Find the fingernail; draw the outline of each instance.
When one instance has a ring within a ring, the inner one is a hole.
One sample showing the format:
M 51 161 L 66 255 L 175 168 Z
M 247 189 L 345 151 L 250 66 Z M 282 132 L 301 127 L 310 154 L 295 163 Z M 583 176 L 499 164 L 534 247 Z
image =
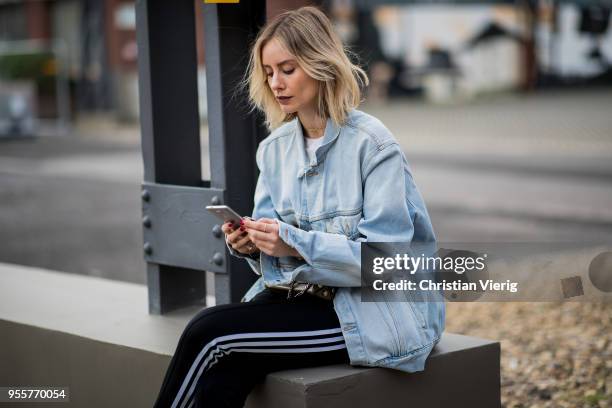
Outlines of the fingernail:
M 244 221 L 242 219 L 240 222 L 241 227 L 242 226 L 244 225 Z
M 241 226 L 240 229 L 241 231 L 245 231 L 245 228 Z

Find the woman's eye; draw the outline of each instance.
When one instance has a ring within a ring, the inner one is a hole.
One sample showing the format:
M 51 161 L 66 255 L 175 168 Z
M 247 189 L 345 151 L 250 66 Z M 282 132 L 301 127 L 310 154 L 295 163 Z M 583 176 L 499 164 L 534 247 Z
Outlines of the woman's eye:
M 289 70 L 285 70 L 281 71 L 286 75 L 289 75 L 293 73 L 295 69 L 296 68 L 293 68 Z M 273 72 L 268 72 L 267 71 L 266 76 L 269 77 L 273 76 Z

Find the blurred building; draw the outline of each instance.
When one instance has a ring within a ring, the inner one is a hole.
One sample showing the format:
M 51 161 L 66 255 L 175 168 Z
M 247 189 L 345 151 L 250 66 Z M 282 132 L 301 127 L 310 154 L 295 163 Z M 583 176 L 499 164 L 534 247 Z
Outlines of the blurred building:
M 449 0 L 442 2 L 411 0 L 267 0 L 268 17 L 310 3 L 320 4 L 330 14 L 340 35 L 359 54 L 359 62 L 368 69 L 372 80 L 370 97 L 383 99 L 398 95 L 434 95 L 434 99 L 452 98 L 457 95 L 471 97 L 482 93 L 534 88 L 538 86 L 588 82 L 597 79 L 610 82 L 612 61 L 612 32 L 609 28 L 610 7 L 582 2 L 545 0 L 519 2 L 498 0 L 494 2 Z M 134 0 L 0 0 L 0 76 L 3 72 L 3 53 L 24 49 L 53 54 L 46 59 L 11 61 L 13 68 L 31 64 L 30 71 L 38 71 L 36 110 L 41 117 L 58 116 L 62 99 L 51 95 L 61 82 L 53 83 L 52 76 L 63 75 L 69 85 L 68 98 L 73 117 L 83 113 L 104 112 L 119 120 L 135 121 L 138 116 L 137 50 Z M 206 101 L 205 58 L 202 13 L 196 12 L 198 45 L 200 112 L 204 118 L 207 110 Z M 193 0 L 195 8 L 201 9 L 203 0 Z
M 609 28 L 610 3 L 563 0 L 503 1 L 477 1 L 449 0 L 436 2 L 421 0 L 332 0 L 332 9 L 339 31 L 347 43 L 353 44 L 363 57 L 365 65 L 371 65 L 370 74 L 378 84 L 377 76 L 388 78 L 389 96 L 419 93 L 440 95 L 453 93 L 468 97 L 484 93 L 536 88 L 549 85 L 561 86 L 592 83 L 611 83 L 612 51 L 612 32 Z M 379 67 L 385 62 L 393 74 Z M 445 63 L 440 64 L 440 55 L 445 55 Z M 449 88 L 447 92 L 440 92 L 443 87 Z M 364 32 L 370 33 L 364 41 Z
M 70 98 L 73 114 L 77 116 L 82 113 L 99 112 L 111 113 L 118 120 L 135 121 L 138 117 L 138 98 L 136 25 L 135 4 L 133 0 L 32 0 L 12 1 L 0 0 L 0 59 L 3 51 L 11 49 L 13 53 L 27 45 L 25 52 L 31 53 L 35 50 L 61 50 L 55 58 L 70 82 Z M 199 68 L 198 73 L 201 116 L 206 116 L 206 95 L 203 28 L 203 17 L 201 11 L 203 0 L 194 0 L 194 5 L 197 9 L 196 20 Z M 268 15 L 272 16 L 285 10 L 312 3 L 306 0 L 269 0 L 268 5 Z M 42 94 L 39 98 L 39 112 L 43 115 L 53 116 L 56 112 L 54 99 Z
M 132 118 L 137 116 L 137 58 L 134 5 L 132 1 L 114 0 L 56 0 L 46 1 L 0 2 L 0 43 L 4 45 L 4 49 L 15 53 L 22 49 L 24 53 L 32 53 L 38 50 L 52 50 L 59 71 L 68 78 L 70 86 L 70 99 L 73 113 L 115 111 L 119 118 Z M 45 97 L 41 95 L 44 112 Z

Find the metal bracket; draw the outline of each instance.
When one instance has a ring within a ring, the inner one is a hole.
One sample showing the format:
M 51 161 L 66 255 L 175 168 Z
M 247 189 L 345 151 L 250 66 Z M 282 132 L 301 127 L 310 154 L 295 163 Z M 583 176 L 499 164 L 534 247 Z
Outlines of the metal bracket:
M 206 210 L 206 205 L 218 205 L 223 203 L 224 190 L 212 188 L 192 187 L 151 183 L 142 183 L 144 257 L 147 262 L 213 272 L 218 273 L 226 273 L 226 247 L 221 229 L 220 220 Z

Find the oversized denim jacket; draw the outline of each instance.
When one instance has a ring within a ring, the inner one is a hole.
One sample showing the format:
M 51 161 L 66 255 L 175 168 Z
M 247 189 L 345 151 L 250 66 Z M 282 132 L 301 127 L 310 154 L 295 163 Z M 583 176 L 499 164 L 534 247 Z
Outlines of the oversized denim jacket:
M 255 273 L 262 275 L 244 295 L 242 302 L 248 301 L 265 288 L 265 283 L 280 284 L 303 282 L 338 287 L 333 303 L 341 325 L 351 363 L 355 365 L 388 367 L 410 372 L 423 371 L 426 358 L 443 333 L 445 321 L 445 302 L 413 302 L 406 298 L 401 301 L 361 302 L 361 242 L 435 242 L 435 236 L 426 207 L 412 177 L 408 162 L 397 141 L 386 127 L 377 118 L 357 110 L 352 110 L 346 123 L 339 127 L 328 119 L 323 141 L 311 163 L 305 151 L 302 129 L 296 118 L 275 130 L 257 147 L 256 159 L 260 172 L 254 199 L 253 219 L 264 217 L 278 220 L 280 238 L 300 253 L 304 260 L 293 257 L 271 257 L 261 252 L 259 261 L 243 256 L 229 248 L 232 255 L 246 259 Z

